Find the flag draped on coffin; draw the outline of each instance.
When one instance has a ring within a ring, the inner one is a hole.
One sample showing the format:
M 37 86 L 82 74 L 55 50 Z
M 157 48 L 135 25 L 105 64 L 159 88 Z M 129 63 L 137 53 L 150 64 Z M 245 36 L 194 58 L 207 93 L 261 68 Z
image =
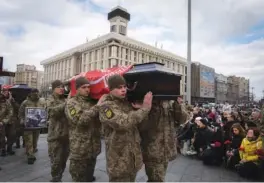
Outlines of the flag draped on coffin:
M 2 85 L 2 89 L 10 89 L 12 86 L 13 85 Z
M 98 99 L 103 95 L 109 93 L 109 89 L 107 83 L 109 76 L 113 75 L 118 74 L 122 75 L 132 69 L 133 66 L 131 65 L 129 66 L 123 66 L 115 67 L 104 70 L 97 70 L 85 72 L 80 73 L 80 74 L 75 76 L 70 79 L 71 95 L 72 96 L 74 96 L 76 93 L 75 80 L 79 77 L 86 77 L 89 81 L 91 85 L 90 96 L 94 99 Z

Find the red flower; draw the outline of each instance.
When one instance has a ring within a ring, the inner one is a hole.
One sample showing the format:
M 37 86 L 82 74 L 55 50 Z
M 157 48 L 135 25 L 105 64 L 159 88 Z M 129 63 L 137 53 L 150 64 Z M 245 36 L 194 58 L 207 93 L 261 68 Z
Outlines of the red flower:
M 262 149 L 258 149 L 257 151 L 256 149 L 256 154 L 260 156 L 264 156 L 264 150 Z
M 240 147 L 239 150 L 240 151 L 244 151 L 246 149 L 244 147 Z
M 229 140 L 227 140 L 223 143 L 226 145 L 231 144 L 231 141 Z
M 221 147 L 221 143 L 220 142 L 216 142 L 214 143 L 215 147 Z

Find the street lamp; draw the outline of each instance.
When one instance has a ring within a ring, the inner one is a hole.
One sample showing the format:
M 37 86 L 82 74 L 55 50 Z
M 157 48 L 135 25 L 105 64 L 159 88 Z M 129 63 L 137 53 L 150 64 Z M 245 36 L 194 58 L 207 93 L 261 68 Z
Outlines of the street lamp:
M 187 8 L 188 16 L 188 29 L 187 46 L 187 100 L 190 105 L 191 103 L 191 0 L 188 0 L 188 10 Z

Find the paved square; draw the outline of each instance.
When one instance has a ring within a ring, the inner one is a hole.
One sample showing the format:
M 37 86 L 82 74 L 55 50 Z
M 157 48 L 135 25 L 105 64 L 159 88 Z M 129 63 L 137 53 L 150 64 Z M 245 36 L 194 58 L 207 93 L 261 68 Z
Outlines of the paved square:
M 51 179 L 50 174 L 50 164 L 48 154 L 47 143 L 46 141 L 47 135 L 41 135 L 40 138 L 38 148 L 39 151 L 36 154 L 37 160 L 34 165 L 28 165 L 26 159 L 25 153 L 23 148 L 16 150 L 16 156 L 8 156 L 4 158 L 0 157 L 0 166 L 4 169 L 0 173 L 0 181 L 3 182 L 9 181 L 10 182 L 46 182 Z M 242 179 L 234 172 L 226 170 L 222 167 L 213 167 L 205 166 L 199 161 L 188 157 L 178 156 L 176 160 L 172 161 L 169 165 L 166 177 L 166 181 L 169 182 L 175 181 L 176 182 L 191 182 L 195 181 L 214 182 L 219 181 L 223 182 L 238 181 L 247 181 Z M 106 171 L 106 165 L 104 145 L 103 144 L 102 153 L 98 157 L 95 174 L 98 182 L 108 182 L 108 177 Z M 137 182 L 146 182 L 147 179 L 145 174 L 144 167 L 138 174 L 137 177 Z M 64 174 L 63 181 L 67 182 L 71 182 L 71 178 L 68 167 L 69 165 L 69 160 Z

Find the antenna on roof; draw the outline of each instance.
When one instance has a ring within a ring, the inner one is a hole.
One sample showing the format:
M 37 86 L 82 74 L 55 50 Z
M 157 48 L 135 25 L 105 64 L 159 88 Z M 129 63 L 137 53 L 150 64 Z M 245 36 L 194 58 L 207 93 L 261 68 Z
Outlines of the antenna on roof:
M 163 44 L 161 44 L 161 49 L 163 49 Z
M 155 45 L 156 48 L 158 43 L 158 42 L 156 40 Z
M 86 38 L 86 42 L 88 42 L 89 41 L 87 37 Z

